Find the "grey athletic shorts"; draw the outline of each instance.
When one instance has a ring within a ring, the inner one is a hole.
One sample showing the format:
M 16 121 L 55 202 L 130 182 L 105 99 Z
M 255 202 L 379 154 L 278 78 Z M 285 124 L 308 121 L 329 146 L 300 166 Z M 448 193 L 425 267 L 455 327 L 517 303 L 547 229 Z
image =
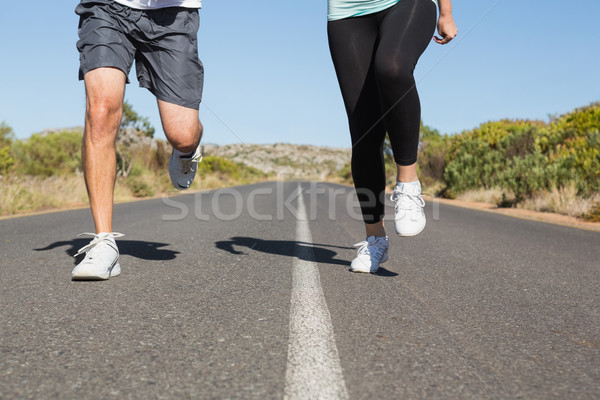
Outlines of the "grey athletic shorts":
M 77 47 L 80 53 L 79 80 L 83 79 L 85 74 L 93 69 L 101 67 L 116 67 L 128 75 L 135 58 L 137 75 L 140 86 L 147 88 L 160 100 L 198 110 L 202 95 L 204 72 L 203 66 L 198 57 L 197 36 L 199 25 L 198 9 L 172 7 L 153 10 L 141 10 L 133 9 L 110 0 L 82 0 L 75 10 L 80 17 Z

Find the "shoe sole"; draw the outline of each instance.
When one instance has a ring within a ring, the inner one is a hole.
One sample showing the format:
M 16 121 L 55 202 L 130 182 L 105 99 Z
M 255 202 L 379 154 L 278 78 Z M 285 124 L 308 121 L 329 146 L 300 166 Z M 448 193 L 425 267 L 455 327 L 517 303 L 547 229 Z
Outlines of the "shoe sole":
M 360 273 L 373 274 L 377 272 L 377 270 L 373 271 L 369 271 L 354 269 L 350 268 L 350 272 L 356 273 Z
M 379 266 L 376 270 L 372 271 L 370 269 L 368 270 L 355 269 L 351 266 L 349 270 L 351 272 L 356 273 L 360 273 L 373 274 L 377 272 L 379 268 Z M 380 265 L 388 261 L 389 259 L 389 255 L 386 254 L 386 258 L 379 262 Z
M 111 277 L 115 277 L 120 275 L 121 271 L 120 267 L 120 263 L 118 261 L 109 269 L 108 276 L 101 275 L 95 274 L 78 273 L 77 275 L 72 275 L 72 281 L 100 281 L 107 280 Z
M 395 225 L 394 227 L 398 236 L 404 237 L 408 237 L 415 236 L 422 232 L 425 229 L 426 225 L 426 219 L 422 227 L 418 230 L 414 232 L 398 232 Z
M 406 233 L 400 233 L 396 232 L 398 236 L 405 237 L 410 237 L 415 236 L 422 232 L 424 230 L 425 226 L 424 225 L 421 229 L 413 233 L 414 232 Z

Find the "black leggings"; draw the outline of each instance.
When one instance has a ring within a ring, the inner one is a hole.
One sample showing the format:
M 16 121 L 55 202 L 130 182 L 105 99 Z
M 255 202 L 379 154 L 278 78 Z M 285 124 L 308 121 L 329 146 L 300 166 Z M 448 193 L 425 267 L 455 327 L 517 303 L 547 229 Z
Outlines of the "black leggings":
M 368 223 L 380 222 L 384 215 L 385 175 L 383 148 L 386 131 L 390 139 L 395 161 L 398 165 L 412 165 L 417 159 L 421 110 L 413 72 L 419 58 L 431 41 L 436 22 L 436 8 L 433 0 L 400 0 L 393 6 L 378 13 L 328 22 L 328 37 L 331 54 L 348 116 L 353 149 L 351 162 L 353 179 L 359 200 L 364 221 Z

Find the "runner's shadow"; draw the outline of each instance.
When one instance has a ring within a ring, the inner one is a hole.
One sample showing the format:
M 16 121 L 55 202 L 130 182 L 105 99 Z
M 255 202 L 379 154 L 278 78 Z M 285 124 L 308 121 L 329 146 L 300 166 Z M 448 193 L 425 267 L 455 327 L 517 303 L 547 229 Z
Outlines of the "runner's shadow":
M 304 242 L 284 240 L 267 240 L 249 237 L 233 237 L 229 240 L 216 242 L 215 246 L 219 249 L 227 251 L 232 254 L 241 255 L 246 253 L 241 250 L 237 250 L 236 247 L 245 247 L 252 250 L 270 254 L 292 257 L 300 256 L 300 258 L 306 261 L 315 261 L 319 263 L 324 263 L 349 266 L 351 263 L 345 260 L 336 259 L 337 252 L 320 246 L 348 249 L 348 247 L 344 247 L 329 245 L 308 243 Z M 304 256 L 308 252 L 296 250 L 296 246 L 300 246 L 304 248 L 312 248 L 315 258 L 314 260 Z
M 354 248 L 349 247 L 315 243 L 309 243 L 300 241 L 278 240 L 267 240 L 249 237 L 233 237 L 228 240 L 215 242 L 215 245 L 218 249 L 226 251 L 232 254 L 241 255 L 246 254 L 243 250 L 235 249 L 240 247 L 269 254 L 280 255 L 290 257 L 298 257 L 303 260 L 308 261 L 315 261 L 321 264 L 332 264 L 337 265 L 350 266 L 350 261 L 334 258 L 339 254 L 329 248 L 334 248 L 346 250 Z M 380 268 L 376 275 L 385 276 L 396 276 L 399 274 Z M 314 260 L 306 255 L 308 249 L 312 249 L 314 256 Z
M 128 255 L 145 260 L 160 261 L 173 260 L 181 252 L 167 249 L 160 249 L 171 244 L 163 243 L 142 241 L 130 240 L 117 240 L 117 244 L 121 255 Z M 61 241 L 53 243 L 43 248 L 33 249 L 36 251 L 46 251 L 61 247 L 67 246 L 66 252 L 69 256 L 73 256 L 77 253 L 79 249 L 90 243 L 90 239 L 75 239 L 67 241 Z M 81 255 L 75 259 L 74 264 L 78 264 L 85 255 Z

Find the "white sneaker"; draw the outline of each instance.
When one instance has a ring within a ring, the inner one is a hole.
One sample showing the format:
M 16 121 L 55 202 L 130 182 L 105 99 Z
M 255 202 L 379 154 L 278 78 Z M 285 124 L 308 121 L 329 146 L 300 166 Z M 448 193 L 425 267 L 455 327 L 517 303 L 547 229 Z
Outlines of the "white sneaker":
M 192 155 L 183 153 L 175 149 L 173 149 L 169 164 L 169 173 L 171 181 L 175 188 L 182 190 L 188 189 L 191 185 L 195 177 L 197 169 L 197 164 L 202 161 L 202 156 L 200 152 L 200 144 L 198 146 Z
M 121 272 L 119 261 L 119 251 L 114 239 L 125 235 L 118 233 L 102 233 L 98 234 L 88 233 L 83 233 L 77 236 L 88 235 L 94 236 L 94 238 L 90 243 L 79 250 L 75 257 L 85 253 L 85 258 L 72 270 L 72 280 L 106 280 L 113 276 L 118 276 Z
M 387 236 L 385 237 L 381 237 L 369 236 L 365 241 L 355 244 L 354 247 L 359 247 L 357 257 L 352 261 L 350 271 L 355 272 L 374 273 L 379 269 L 379 264 L 386 262 L 389 259 L 388 254 L 389 244 Z
M 394 224 L 397 234 L 401 236 L 413 236 L 419 234 L 424 228 L 426 224 L 426 220 L 424 210 L 425 203 L 421 195 L 421 186 L 420 183 L 416 185 L 406 184 L 397 184 L 390 199 L 395 202 L 395 220 Z

